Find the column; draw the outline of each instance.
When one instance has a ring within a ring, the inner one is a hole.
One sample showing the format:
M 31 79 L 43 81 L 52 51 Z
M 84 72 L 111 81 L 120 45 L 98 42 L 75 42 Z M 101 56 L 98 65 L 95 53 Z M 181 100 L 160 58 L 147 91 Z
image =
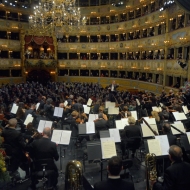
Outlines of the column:
M 152 75 L 152 79 L 153 83 L 154 83 L 158 82 L 156 80 L 156 74 L 153 73 Z
M 178 55 L 178 48 L 174 48 L 174 59 L 176 59 Z
M 155 36 L 158 35 L 158 26 L 154 26 L 154 30 Z
M 184 27 L 188 26 L 187 25 L 187 17 L 190 16 L 186 13 L 184 13 Z

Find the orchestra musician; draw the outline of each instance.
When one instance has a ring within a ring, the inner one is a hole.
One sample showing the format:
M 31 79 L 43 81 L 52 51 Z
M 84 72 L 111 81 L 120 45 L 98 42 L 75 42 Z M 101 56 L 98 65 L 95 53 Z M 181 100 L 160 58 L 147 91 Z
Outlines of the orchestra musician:
M 108 179 L 104 181 L 99 182 L 94 185 L 94 190 L 117 190 L 115 189 L 122 190 L 135 190 L 134 185 L 132 182 L 129 182 L 124 180 L 120 178 L 120 173 L 123 168 L 123 164 L 121 159 L 117 156 L 115 156 L 109 159 L 107 168 L 108 172 Z
M 164 123 L 162 129 L 164 135 L 167 135 L 169 143 L 170 146 L 175 145 L 177 145 L 177 140 L 176 136 L 173 135 L 171 129 L 171 127 L 169 123 Z
M 8 121 L 8 124 L 4 129 L 1 136 L 4 138 L 4 144 L 8 145 L 12 151 L 12 153 L 10 163 L 10 170 L 13 174 L 18 168 L 18 167 L 22 167 L 23 170 L 25 170 L 27 175 L 29 175 L 29 168 L 27 163 L 27 159 L 24 153 L 25 147 L 26 147 L 26 143 L 20 131 L 16 130 L 17 122 L 16 118 L 13 118 Z
M 109 94 L 109 101 L 113 102 L 117 101 L 115 99 L 116 91 L 119 86 L 119 84 L 115 84 L 115 80 L 114 80 L 111 82 L 113 83 L 108 86 Z
M 49 97 L 46 101 L 46 104 L 44 106 L 44 111 L 46 116 L 49 120 L 53 120 L 54 106 L 52 104 L 53 100 L 50 98 Z
M 129 125 L 126 125 L 124 129 L 123 135 L 121 136 L 123 136 L 123 140 L 121 144 L 121 148 L 124 156 L 126 146 L 131 146 L 135 143 L 134 142 L 133 138 L 140 137 L 141 137 L 140 125 L 136 125 L 136 121 L 134 117 L 130 116 L 132 117 L 128 117 L 128 121 Z M 133 158 L 136 150 L 136 149 L 134 149 L 136 148 L 132 149 L 132 156 Z
M 45 127 L 42 134 L 42 138 L 35 140 L 27 145 L 26 148 L 32 158 L 34 163 L 33 164 L 35 167 L 35 162 L 42 160 L 46 160 L 49 159 L 53 160 L 58 161 L 59 157 L 59 155 L 57 149 L 56 143 L 52 142 L 50 138 L 51 136 L 51 128 L 47 127 Z M 49 169 L 54 171 L 53 174 L 47 176 L 48 180 L 48 188 L 56 187 L 58 180 L 58 170 L 55 164 L 53 161 L 54 164 L 50 166 L 51 165 L 46 166 L 46 170 L 50 170 Z M 36 189 L 36 184 L 37 182 L 36 177 L 35 175 L 31 175 L 32 177 L 32 183 L 30 187 L 33 189 Z M 32 172 L 33 173 L 36 171 L 34 166 Z
M 171 166 L 170 166 L 165 170 L 164 175 L 164 180 L 162 185 L 161 183 L 154 181 L 152 182 L 153 190 L 189 190 L 190 186 L 190 164 L 183 161 L 182 158 L 183 154 L 182 153 L 182 149 L 176 145 L 172 145 L 169 149 L 169 158 L 171 162 Z

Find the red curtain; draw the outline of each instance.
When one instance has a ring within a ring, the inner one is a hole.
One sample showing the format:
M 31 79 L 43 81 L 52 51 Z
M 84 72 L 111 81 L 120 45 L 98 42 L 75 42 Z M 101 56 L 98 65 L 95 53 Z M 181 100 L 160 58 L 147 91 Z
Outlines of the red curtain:
M 34 42 L 38 45 L 43 45 L 45 41 L 46 43 L 47 41 L 47 43 L 53 52 L 54 50 L 53 39 L 52 37 L 44 36 L 45 37 L 39 36 L 41 37 L 37 36 L 33 36 L 29 35 L 31 36 L 25 36 L 25 48 L 27 49 L 29 44 L 33 41 Z

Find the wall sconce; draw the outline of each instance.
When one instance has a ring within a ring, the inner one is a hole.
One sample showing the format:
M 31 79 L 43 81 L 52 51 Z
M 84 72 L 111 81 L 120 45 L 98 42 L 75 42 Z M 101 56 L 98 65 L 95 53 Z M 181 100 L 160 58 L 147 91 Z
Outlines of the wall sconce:
M 118 69 L 122 69 L 124 67 L 122 66 L 118 66 Z
M 157 68 L 157 71 L 162 71 L 162 68 Z
M 149 67 L 144 67 L 144 70 L 149 70 L 151 68 Z
M 101 64 L 101 68 L 106 68 L 106 66 L 102 65 Z
M 82 63 L 81 68 L 86 68 L 87 67 L 84 63 L 83 65 Z
M 51 71 L 50 74 L 55 74 L 56 72 L 55 71 Z

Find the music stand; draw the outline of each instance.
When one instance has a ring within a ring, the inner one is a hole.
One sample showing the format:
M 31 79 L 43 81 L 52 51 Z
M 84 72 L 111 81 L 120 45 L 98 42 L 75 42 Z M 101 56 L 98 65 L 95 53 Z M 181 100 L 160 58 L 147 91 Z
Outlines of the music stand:
M 101 138 L 106 138 L 110 137 L 110 135 L 109 130 L 101 130 L 103 131 L 99 131 L 100 137 Z
M 101 182 L 102 180 L 103 164 L 102 156 L 101 143 L 100 141 L 90 141 L 92 142 L 87 142 L 87 147 L 88 161 L 90 161 L 99 160 L 101 165 Z

